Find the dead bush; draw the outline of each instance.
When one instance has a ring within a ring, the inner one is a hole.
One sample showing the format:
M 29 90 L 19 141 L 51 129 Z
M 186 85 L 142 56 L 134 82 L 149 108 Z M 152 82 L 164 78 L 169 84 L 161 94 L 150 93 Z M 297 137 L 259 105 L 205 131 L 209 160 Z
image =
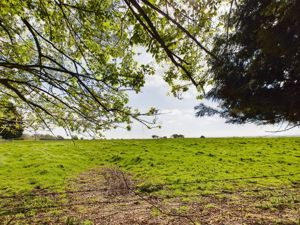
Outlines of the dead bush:
M 102 174 L 104 178 L 104 184 L 107 188 L 107 194 L 111 196 L 126 195 L 132 194 L 134 189 L 134 183 L 128 174 L 125 173 L 118 168 L 106 168 L 102 170 Z

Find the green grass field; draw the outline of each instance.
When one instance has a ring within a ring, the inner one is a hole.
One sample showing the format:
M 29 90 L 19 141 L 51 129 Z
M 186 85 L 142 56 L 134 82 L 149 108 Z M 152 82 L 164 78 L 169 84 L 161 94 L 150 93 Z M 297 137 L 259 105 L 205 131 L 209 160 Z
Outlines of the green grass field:
M 170 183 L 171 188 L 177 193 L 185 192 L 193 192 L 199 190 L 233 189 L 254 186 L 287 186 L 300 180 L 300 159 L 300 138 L 208 138 L 204 139 L 170 139 L 148 140 L 108 140 L 84 141 L 28 141 L 0 142 L 0 191 L 1 195 L 31 191 L 35 189 L 48 189 L 56 191 L 62 190 L 67 186 L 70 179 L 74 178 L 82 172 L 97 167 L 113 167 L 117 166 L 123 170 L 131 173 L 140 184 L 146 186 L 153 184 Z M 266 178 L 238 180 L 234 182 L 201 182 L 206 180 L 217 179 L 245 178 L 255 176 L 272 176 Z M 292 176 L 272 177 L 276 175 L 284 175 L 286 174 L 297 174 Z M 192 182 L 188 185 L 182 183 Z
M 300 151 L 300 138 L 294 138 L 221 138 L 187 139 L 129 140 L 65 141 L 24 141 L 0 142 L 0 224 L 58 224 L 75 225 L 98 224 L 207 224 L 264 224 L 298 225 L 300 221 L 299 217 Z M 124 193 L 120 188 L 125 182 L 117 173 L 121 173 L 133 182 L 135 192 Z M 155 203 L 148 203 L 144 198 L 154 199 Z M 174 213 L 184 215 L 179 217 L 174 217 Z M 167 213 L 161 211 L 161 207 L 167 209 Z

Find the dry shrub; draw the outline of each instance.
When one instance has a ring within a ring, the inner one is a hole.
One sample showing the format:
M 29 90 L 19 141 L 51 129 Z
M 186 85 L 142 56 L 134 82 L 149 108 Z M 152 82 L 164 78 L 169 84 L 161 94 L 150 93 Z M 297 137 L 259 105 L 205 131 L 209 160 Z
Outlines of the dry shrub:
M 109 196 L 128 195 L 133 193 L 134 187 L 134 183 L 128 174 L 125 173 L 118 168 L 107 168 L 103 169 L 102 174 L 104 178 L 104 183 L 107 188 L 107 193 Z

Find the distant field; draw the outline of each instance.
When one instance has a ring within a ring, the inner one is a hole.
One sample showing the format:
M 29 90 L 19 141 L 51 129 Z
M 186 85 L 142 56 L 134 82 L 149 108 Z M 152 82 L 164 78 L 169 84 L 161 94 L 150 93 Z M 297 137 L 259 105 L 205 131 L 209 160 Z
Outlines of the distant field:
M 0 142 L 0 196 L 29 193 L 36 190 L 61 191 L 72 188 L 69 183 L 85 172 L 98 168 L 118 168 L 124 171 L 132 177 L 141 192 L 156 194 L 161 196 L 194 194 L 201 193 L 214 193 L 218 191 L 234 191 L 248 189 L 257 189 L 269 187 L 276 188 L 286 188 L 293 187 L 300 183 L 300 138 L 221 138 L 187 139 L 132 140 L 108 140 L 86 141 L 28 141 Z

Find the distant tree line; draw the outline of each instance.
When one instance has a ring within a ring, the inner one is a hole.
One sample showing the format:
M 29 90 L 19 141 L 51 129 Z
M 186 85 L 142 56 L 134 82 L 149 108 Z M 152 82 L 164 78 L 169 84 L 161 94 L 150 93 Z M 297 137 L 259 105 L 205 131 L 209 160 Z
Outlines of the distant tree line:
M 174 134 L 169 137 L 171 138 L 185 138 L 184 135 L 180 134 Z M 164 136 L 160 137 L 157 135 L 152 135 L 152 138 L 155 139 L 166 139 L 167 137 L 168 136 Z M 205 136 L 203 135 L 201 135 L 200 138 L 205 138 Z
M 175 134 L 171 135 L 171 138 L 184 138 L 184 135 L 180 134 Z
M 167 137 L 168 136 L 163 136 L 161 137 L 156 135 L 152 135 L 152 138 L 155 139 L 166 139 Z
M 56 135 L 46 134 L 32 134 L 34 135 L 28 134 L 23 134 L 19 137 L 15 138 L 11 138 L 11 139 L 20 140 L 64 140 L 64 137 L 60 135 L 54 136 Z
M 18 140 L 65 140 L 65 138 L 64 137 L 60 135 L 44 134 L 23 134 L 16 137 L 14 136 L 9 136 L 9 138 L 8 139 L 5 135 L 4 137 L 0 136 L 0 139 L 13 140 L 11 139 Z M 84 138 L 83 137 L 79 138 L 78 136 L 74 135 L 72 135 L 71 138 L 73 140 L 84 140 Z

